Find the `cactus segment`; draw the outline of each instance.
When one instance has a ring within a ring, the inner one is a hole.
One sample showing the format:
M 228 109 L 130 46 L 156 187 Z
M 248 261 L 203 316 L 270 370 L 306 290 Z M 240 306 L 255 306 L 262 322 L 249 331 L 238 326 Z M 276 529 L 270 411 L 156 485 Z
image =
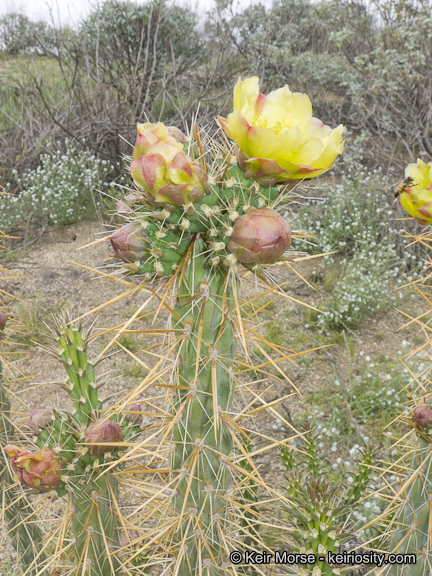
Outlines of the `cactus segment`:
M 171 441 L 170 468 L 173 488 L 168 509 L 175 517 L 169 548 L 175 576 L 221 576 L 232 570 L 225 535 L 232 532 L 230 516 L 233 509 L 233 491 L 240 493 L 242 522 L 241 545 L 254 549 L 255 520 L 259 513 L 250 503 L 256 496 L 255 468 L 248 479 L 247 491 L 238 487 L 238 463 L 233 455 L 234 447 L 245 453 L 246 449 L 237 436 L 246 434 L 230 415 L 235 391 L 236 339 L 243 330 L 238 296 L 240 284 L 238 271 L 244 261 L 244 268 L 255 271 L 254 265 L 278 261 L 291 242 L 289 224 L 274 210 L 285 197 L 285 190 L 270 186 L 262 186 L 247 176 L 238 163 L 232 163 L 232 149 L 219 146 L 223 154 L 215 154 L 210 168 L 196 127 L 196 141 L 184 141 L 183 154 L 189 154 L 196 175 L 186 177 L 173 189 L 174 168 L 188 172 L 183 156 L 177 156 L 179 139 L 173 141 L 164 126 L 147 124 L 144 129 L 138 124 L 138 138 L 130 171 L 137 187 L 132 194 L 133 202 L 126 197 L 119 204 L 117 215 L 124 223 L 141 225 L 140 238 L 148 247 L 146 259 L 137 252 L 135 261 L 124 264 L 122 271 L 143 276 L 149 282 L 170 276 L 168 292 L 172 291 L 176 303 L 170 307 L 172 332 L 181 335 L 172 349 L 176 359 L 173 389 L 165 439 Z M 258 240 L 249 242 L 250 251 L 258 252 L 256 259 L 241 259 L 229 246 L 237 221 L 251 211 L 259 215 L 253 222 Z M 185 192 L 195 176 L 203 186 L 198 193 Z M 239 469 L 247 471 L 248 458 Z M 270 250 L 274 244 L 280 244 L 279 249 Z M 248 357 L 243 333 L 242 344 Z M 267 219 L 260 216 L 267 209 Z M 162 154 L 157 158 L 156 147 Z M 277 221 L 277 226 L 271 226 L 273 220 Z M 170 147 L 161 146 L 166 141 Z
M 95 386 L 95 367 L 87 360 L 86 340 L 78 326 L 63 326 L 59 323 L 56 331 L 57 335 L 56 340 L 58 349 L 52 351 L 55 355 L 57 354 L 67 373 L 68 377 L 66 384 L 71 399 L 74 404 L 76 411 L 74 418 L 81 425 L 89 425 L 92 421 L 92 414 L 97 410 L 102 409 L 102 404 L 98 399 L 97 390 Z
M 136 236 L 136 222 L 141 222 L 142 228 L 139 233 L 139 237 L 147 246 L 147 250 L 137 249 L 135 259 L 131 256 L 132 250 L 128 252 L 127 262 L 123 269 L 126 273 L 144 275 L 148 280 L 172 275 L 184 257 L 194 235 L 199 234 L 205 244 L 206 262 L 211 265 L 222 265 L 229 269 L 236 261 L 228 247 L 235 220 L 251 208 L 259 209 L 273 205 L 282 193 L 275 187 L 262 187 L 251 179 L 246 179 L 244 173 L 236 163 L 227 168 L 224 181 L 209 186 L 210 193 L 206 195 L 199 201 L 187 203 L 181 206 L 160 207 L 148 206 L 143 196 L 142 203 L 136 203 L 125 213 L 122 202 L 117 215 L 127 222 L 126 227 L 134 226 Z M 120 232 L 121 228 L 113 234 L 112 238 Z
M 92 480 L 81 474 L 68 485 L 73 501 L 72 525 L 76 540 L 77 555 L 82 566 L 91 566 L 85 573 L 93 576 L 113 576 L 119 574 L 119 561 L 114 553 L 119 546 L 118 525 L 116 509 L 118 498 L 118 485 L 112 474 L 107 473 L 96 479 Z
M 432 520 L 431 515 L 432 485 L 432 445 L 428 439 L 419 436 L 417 446 L 410 458 L 409 473 L 406 477 L 399 495 L 399 506 L 395 514 L 388 511 L 389 521 L 386 531 L 390 536 L 387 547 L 392 552 L 398 554 L 416 554 L 416 564 L 391 564 L 381 573 L 385 576 L 423 576 L 429 572 L 432 565 L 432 555 L 430 529 Z
M 291 513 L 297 522 L 298 531 L 292 535 L 296 543 L 295 551 L 301 553 L 313 553 L 317 559 L 315 563 L 303 566 L 304 574 L 328 576 L 335 576 L 352 573 L 352 567 L 334 566 L 327 562 L 328 552 L 337 553 L 340 547 L 352 539 L 352 534 L 341 531 L 341 522 L 340 518 L 344 513 L 344 509 L 336 494 L 338 487 L 328 485 L 325 480 L 316 478 L 312 475 L 303 478 L 296 486 L 296 495 L 291 497 L 292 504 Z M 293 568 L 291 573 L 298 574 L 301 567 Z
M 57 318 L 53 329 L 55 345 L 46 350 L 61 361 L 67 372 L 67 379 L 64 385 L 75 407 L 74 414 L 60 413 L 54 410 L 51 419 L 45 418 L 47 410 L 33 411 L 30 423 L 38 435 L 34 438 L 41 450 L 33 452 L 10 446 L 6 452 L 11 456 L 11 463 L 17 467 L 22 463 L 16 456 L 24 455 L 26 470 L 17 469 L 28 487 L 39 480 L 31 474 L 44 473 L 44 462 L 40 462 L 39 453 L 59 462 L 57 482 L 49 486 L 60 496 L 69 496 L 72 513 L 70 519 L 75 541 L 77 568 L 92 576 L 113 576 L 119 574 L 120 564 L 115 552 L 119 548 L 118 487 L 116 479 L 108 464 L 119 459 L 123 441 L 129 441 L 141 431 L 137 417 L 127 419 L 127 414 L 115 414 L 108 418 L 103 411 L 103 403 L 99 398 L 94 364 L 89 362 L 87 352 L 88 336 L 66 316 Z M 26 565 L 30 567 L 30 554 L 38 551 L 37 545 L 28 546 L 28 537 L 24 546 L 19 539 L 20 549 L 26 553 Z M 21 523 L 22 529 L 35 534 L 35 542 L 44 541 L 35 523 L 26 524 Z M 20 515 L 17 511 L 12 525 L 18 524 Z M 37 566 L 43 566 L 43 558 L 39 557 Z M 21 538 L 21 529 L 15 533 Z M 41 425 L 36 426 L 37 416 Z
M 232 436 L 223 414 L 231 407 L 234 390 L 234 386 L 230 370 L 236 349 L 233 324 L 230 315 L 233 299 L 232 288 L 226 273 L 212 270 L 201 254 L 205 244 L 197 238 L 191 257 L 184 267 L 178 284 L 176 304 L 173 317 L 173 328 L 184 328 L 185 335 L 176 350 L 179 360 L 177 376 L 178 387 L 174 397 L 173 406 L 179 417 L 173 432 L 174 449 L 172 457 L 172 470 L 181 474 L 173 509 L 180 515 L 179 539 L 188 549 L 179 563 L 178 576 L 186 576 L 199 573 L 199 562 L 212 567 L 211 574 L 224 574 L 220 567 L 225 552 L 218 533 L 218 527 L 223 529 L 225 511 L 227 503 L 224 497 L 232 479 L 230 471 L 224 463 L 224 458 L 230 454 L 233 444 Z M 201 542 L 195 538 L 197 530 L 206 537 L 207 545 L 200 548 Z

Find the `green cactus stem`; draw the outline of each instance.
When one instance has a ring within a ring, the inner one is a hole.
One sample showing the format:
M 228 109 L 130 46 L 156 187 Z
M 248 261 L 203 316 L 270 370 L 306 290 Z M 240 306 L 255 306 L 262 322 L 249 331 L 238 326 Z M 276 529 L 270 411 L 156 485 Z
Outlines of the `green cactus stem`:
M 118 485 L 112 474 L 107 473 L 87 483 L 85 475 L 77 477 L 69 486 L 72 496 L 73 509 L 72 518 L 72 525 L 76 540 L 76 548 L 79 559 L 78 565 L 82 570 L 84 566 L 90 566 L 90 570 L 85 573 L 94 576 L 109 576 L 119 574 L 119 562 L 114 553 L 119 546 L 119 541 L 117 525 L 117 516 L 115 505 L 118 499 Z
M 351 539 L 352 535 L 342 531 L 343 522 L 341 518 L 345 511 L 340 499 L 336 494 L 340 488 L 336 485 L 330 485 L 323 479 L 318 479 L 311 474 L 298 483 L 296 489 L 296 495 L 291 497 L 292 504 L 291 513 L 297 522 L 298 532 L 293 535 L 296 542 L 295 552 L 304 553 L 313 553 L 317 559 L 315 563 L 298 568 L 298 573 L 294 569 L 292 573 L 316 576 L 334 576 L 351 573 L 353 567 L 342 567 L 330 565 L 327 561 L 328 552 L 337 553 L 340 547 Z
M 60 458 L 61 476 L 53 488 L 60 497 L 69 495 L 72 513 L 70 519 L 73 534 L 77 573 L 85 573 L 92 576 L 113 576 L 120 573 L 120 563 L 116 555 L 119 547 L 119 526 L 118 509 L 119 490 L 112 465 L 119 457 L 123 440 L 130 440 L 141 430 L 137 417 L 128 419 L 125 414 L 116 414 L 108 418 L 103 411 L 103 403 L 99 398 L 94 365 L 88 360 L 87 350 L 88 336 L 66 316 L 56 319 L 53 330 L 55 345 L 45 350 L 61 361 L 67 371 L 67 379 L 63 387 L 68 392 L 75 409 L 73 414 L 53 411 L 53 418 L 41 422 L 41 429 L 36 428 L 37 442 L 40 449 L 48 448 Z M 24 565 L 29 566 L 29 561 L 26 557 Z M 38 567 L 44 563 L 39 559 Z
M 208 266 L 202 253 L 204 245 L 197 237 L 190 257 L 178 279 L 177 303 L 174 310 L 174 328 L 184 328 L 184 337 L 177 348 L 178 361 L 177 378 L 178 387 L 174 399 L 176 422 L 173 432 L 174 447 L 172 469 L 182 475 L 174 502 L 174 508 L 179 516 L 178 538 L 181 544 L 177 576 L 191 576 L 199 573 L 199 565 L 211 567 L 210 574 L 221 575 L 225 572 L 220 568 L 225 551 L 218 530 L 223 530 L 226 505 L 225 494 L 231 482 L 231 472 L 223 461 L 232 451 L 233 441 L 228 421 L 224 416 L 231 406 L 234 392 L 234 385 L 231 373 L 236 347 L 231 311 L 234 304 L 232 281 L 225 272 Z M 198 531 L 204 538 L 195 538 Z
M 75 407 L 75 414 L 69 419 L 58 419 L 53 423 L 54 433 L 48 429 L 43 430 L 39 438 L 40 443 L 46 441 L 51 444 L 50 440 L 60 441 L 62 450 L 60 452 L 66 463 L 66 474 L 62 479 L 65 484 L 64 490 L 70 493 L 73 508 L 72 526 L 76 541 L 76 554 L 79 567 L 90 566 L 88 573 L 94 576 L 109 576 L 118 574 L 119 564 L 114 552 L 119 546 L 117 509 L 118 487 L 114 476 L 110 470 L 103 473 L 103 462 L 112 460 L 111 451 L 101 456 L 91 454 L 91 447 L 84 447 L 86 428 L 95 421 L 104 404 L 99 400 L 94 365 L 89 362 L 87 351 L 88 334 L 84 334 L 80 327 L 73 324 L 67 324 L 64 318 L 59 318 L 55 327 L 57 350 L 51 352 L 58 355 L 66 370 L 68 378 L 65 386 Z M 130 431 L 137 427 L 129 426 Z M 112 451 L 117 453 L 118 449 Z
M 423 576 L 430 573 L 432 564 L 432 555 L 430 529 L 432 519 L 431 512 L 432 488 L 432 444 L 428 438 L 421 436 L 418 440 L 417 448 L 411 456 L 409 468 L 411 472 L 406 476 L 399 498 L 401 503 L 397 513 L 387 527 L 387 532 L 391 532 L 390 540 L 388 548 L 391 552 L 398 554 L 414 554 L 416 558 L 416 564 L 393 564 L 388 566 L 383 573 L 386 576 Z

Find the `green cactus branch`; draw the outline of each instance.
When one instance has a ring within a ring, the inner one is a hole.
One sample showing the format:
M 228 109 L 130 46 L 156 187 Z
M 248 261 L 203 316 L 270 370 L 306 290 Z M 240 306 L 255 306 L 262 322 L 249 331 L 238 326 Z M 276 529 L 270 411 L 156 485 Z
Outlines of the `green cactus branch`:
M 173 400 L 174 411 L 181 409 L 183 416 L 179 418 L 174 428 L 173 438 L 175 445 L 173 456 L 172 469 L 184 475 L 177 487 L 177 495 L 174 500 L 174 509 L 179 515 L 180 564 L 178 570 L 178 576 L 198 573 L 198 563 L 211 567 L 211 574 L 224 574 L 219 568 L 224 550 L 218 531 L 218 525 L 223 529 L 226 504 L 224 498 L 231 481 L 230 471 L 224 464 L 224 458 L 232 451 L 233 441 L 224 413 L 231 407 L 234 390 L 233 380 L 230 373 L 236 350 L 233 322 L 230 313 L 234 304 L 232 288 L 227 274 L 210 269 L 201 253 L 205 246 L 197 237 L 189 259 L 185 264 L 178 281 L 177 302 L 174 310 L 173 325 L 175 329 L 184 327 L 186 337 L 178 346 L 176 352 L 178 359 L 178 387 Z M 206 535 L 207 544 L 200 549 L 200 540 L 195 538 L 196 531 Z

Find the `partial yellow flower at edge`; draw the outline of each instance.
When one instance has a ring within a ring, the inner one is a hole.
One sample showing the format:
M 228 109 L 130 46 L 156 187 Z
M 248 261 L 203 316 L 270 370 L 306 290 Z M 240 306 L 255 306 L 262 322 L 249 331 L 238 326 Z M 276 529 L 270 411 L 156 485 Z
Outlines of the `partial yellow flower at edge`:
M 234 103 L 234 110 L 241 110 L 246 103 L 253 101 L 255 101 L 259 93 L 259 81 L 258 77 L 252 77 L 248 79 L 243 81 L 239 77 L 239 80 L 236 85 L 234 89 L 233 99 Z
M 411 179 L 411 184 L 405 187 L 399 197 L 400 202 L 405 211 L 413 217 L 419 224 L 423 225 L 432 224 L 432 162 L 426 163 L 422 160 L 418 159 L 416 164 L 413 163 L 408 165 L 405 170 L 405 179 Z
M 312 105 L 307 95 L 299 93 L 292 93 L 287 86 L 271 92 L 266 96 L 259 93 L 259 81 L 256 76 L 245 80 L 239 80 L 234 89 L 234 111 L 226 118 L 218 117 L 219 123 L 229 138 L 235 141 L 243 153 L 243 160 L 258 181 L 273 179 L 279 182 L 314 177 L 327 171 L 344 148 L 342 134 L 345 128 L 341 125 L 334 130 L 312 116 Z

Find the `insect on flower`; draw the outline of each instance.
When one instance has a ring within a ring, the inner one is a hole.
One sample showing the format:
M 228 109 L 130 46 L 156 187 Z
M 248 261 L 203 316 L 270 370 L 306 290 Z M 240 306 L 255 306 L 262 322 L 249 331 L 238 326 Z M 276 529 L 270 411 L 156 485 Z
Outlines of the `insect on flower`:
M 404 180 L 397 184 L 394 195 L 395 198 L 399 198 L 399 197 L 406 189 L 407 188 L 412 186 L 415 185 L 414 182 L 413 178 L 407 176 Z

